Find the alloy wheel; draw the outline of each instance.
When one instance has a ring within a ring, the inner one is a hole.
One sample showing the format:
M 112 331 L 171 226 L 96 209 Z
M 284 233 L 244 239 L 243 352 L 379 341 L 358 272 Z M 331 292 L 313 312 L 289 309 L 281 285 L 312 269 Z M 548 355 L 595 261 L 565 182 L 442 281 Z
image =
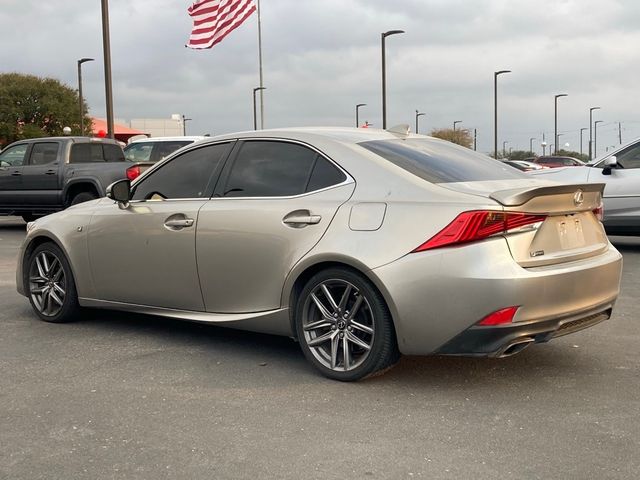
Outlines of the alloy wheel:
M 59 314 L 63 307 L 66 295 L 66 279 L 63 266 L 59 258 L 53 253 L 49 251 L 43 250 L 33 257 L 30 268 L 29 275 L 29 292 L 34 305 L 40 314 L 46 317 L 54 317 Z
M 322 365 L 334 371 L 351 371 L 363 364 L 371 352 L 375 336 L 374 317 L 369 301 L 358 288 L 348 281 L 340 279 L 330 279 L 322 282 L 313 288 L 305 301 L 302 318 L 302 326 L 304 339 L 312 354 Z

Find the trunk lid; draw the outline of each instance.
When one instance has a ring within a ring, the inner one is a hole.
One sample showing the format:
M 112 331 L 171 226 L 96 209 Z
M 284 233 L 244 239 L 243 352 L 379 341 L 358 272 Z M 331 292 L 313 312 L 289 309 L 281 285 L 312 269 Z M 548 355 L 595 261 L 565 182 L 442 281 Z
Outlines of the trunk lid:
M 605 184 L 561 184 L 533 179 L 521 180 L 473 182 L 440 184 L 440 186 L 469 194 L 481 196 L 496 201 L 505 212 L 513 212 L 542 215 L 547 216 L 543 221 L 511 230 L 504 235 L 514 259 L 517 263 L 526 268 L 557 264 L 583 259 L 600 254 L 608 248 L 608 240 L 603 228 L 593 211 L 602 207 L 602 194 Z

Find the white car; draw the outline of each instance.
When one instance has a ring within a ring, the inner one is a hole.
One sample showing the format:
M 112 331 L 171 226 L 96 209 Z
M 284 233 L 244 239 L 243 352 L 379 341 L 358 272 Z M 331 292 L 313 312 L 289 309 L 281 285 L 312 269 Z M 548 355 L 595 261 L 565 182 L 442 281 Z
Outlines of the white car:
M 640 236 L 640 138 L 636 140 L 602 156 L 584 166 L 555 168 L 528 172 L 528 174 L 540 176 L 546 179 L 558 181 L 564 183 L 602 183 L 606 184 L 603 197 L 604 205 L 604 216 L 603 223 L 608 234 Z
M 125 160 L 135 162 L 149 162 L 156 163 L 182 147 L 193 143 L 207 137 L 201 136 L 178 136 L 176 137 L 162 137 L 142 138 L 131 142 L 124 148 Z

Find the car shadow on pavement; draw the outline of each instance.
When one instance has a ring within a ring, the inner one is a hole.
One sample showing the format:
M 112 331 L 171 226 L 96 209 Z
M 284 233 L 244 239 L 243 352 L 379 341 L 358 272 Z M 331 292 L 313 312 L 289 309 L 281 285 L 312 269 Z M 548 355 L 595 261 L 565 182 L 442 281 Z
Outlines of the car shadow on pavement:
M 170 350 L 179 357 L 182 349 L 198 349 L 208 363 L 216 359 L 223 364 L 223 376 L 233 376 L 238 370 L 268 367 L 260 372 L 266 382 L 287 385 L 329 380 L 324 379 L 306 360 L 296 342 L 289 338 L 230 329 L 208 324 L 188 322 L 161 317 L 104 310 L 99 310 L 88 314 L 86 319 L 77 324 L 92 329 L 136 339 L 148 346 L 152 344 L 160 345 L 160 350 Z M 513 357 L 501 359 L 435 356 L 420 356 L 402 357 L 398 363 L 386 373 L 358 382 L 362 387 L 400 386 L 422 388 L 470 388 L 507 385 L 530 384 L 555 378 L 571 377 L 575 374 L 599 370 L 597 358 L 586 357 L 561 340 L 549 344 L 535 345 Z M 162 351 L 154 353 L 162 356 Z

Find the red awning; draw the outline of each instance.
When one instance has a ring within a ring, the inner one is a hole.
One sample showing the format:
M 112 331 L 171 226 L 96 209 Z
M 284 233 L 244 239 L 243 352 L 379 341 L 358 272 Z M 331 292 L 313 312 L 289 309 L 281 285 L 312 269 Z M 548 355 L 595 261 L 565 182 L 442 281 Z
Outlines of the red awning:
M 148 133 L 130 128 L 119 124 L 114 124 L 114 137 L 118 140 L 126 143 L 129 138 L 138 135 L 149 135 Z M 97 118 L 92 118 L 92 131 L 93 135 L 98 136 L 100 131 L 107 132 L 107 124 L 106 120 Z

